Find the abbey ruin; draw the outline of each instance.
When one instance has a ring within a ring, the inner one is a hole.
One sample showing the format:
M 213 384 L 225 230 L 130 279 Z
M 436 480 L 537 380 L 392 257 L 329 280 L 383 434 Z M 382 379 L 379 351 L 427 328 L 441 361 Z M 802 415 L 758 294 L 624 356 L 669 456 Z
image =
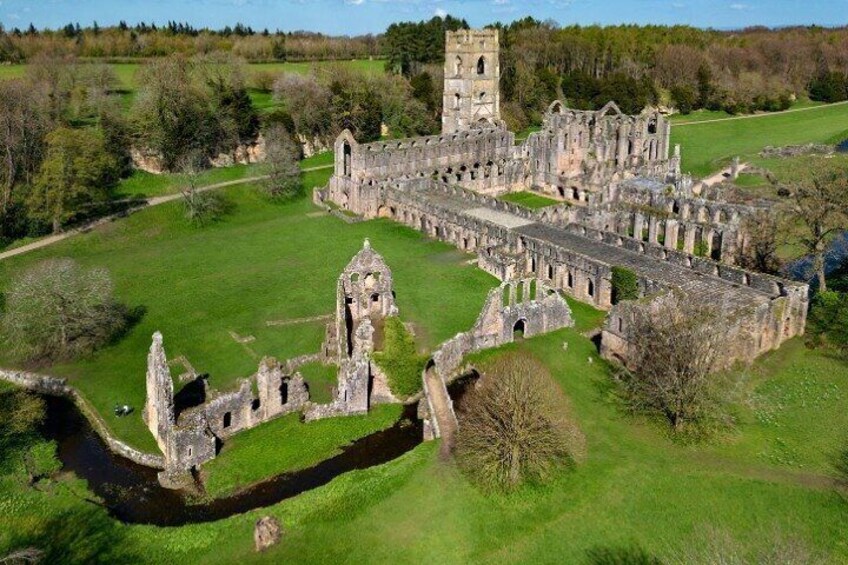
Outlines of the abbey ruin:
M 562 296 L 534 280 L 505 284 L 491 291 L 478 319 L 472 329 L 453 338 L 438 348 L 425 374 L 425 398 L 399 399 L 392 394 L 385 373 L 373 360 L 375 327 L 382 326 L 387 317 L 398 316 L 391 270 L 366 239 L 363 248 L 350 262 L 338 279 L 334 320 L 327 325 L 325 340 L 319 352 L 283 362 L 270 358 L 263 359 L 254 375 L 241 381 L 236 391 L 220 392 L 212 389 L 204 377 L 191 375 L 189 384 L 199 393 L 199 400 L 188 406 L 177 406 L 172 377 L 160 332 L 154 335 L 148 357 L 146 382 L 147 394 L 143 417 L 164 456 L 164 469 L 159 475 L 160 483 L 169 488 L 181 488 L 192 481 L 192 472 L 215 457 L 224 441 L 239 432 L 293 412 L 301 412 L 305 421 L 366 413 L 374 403 L 419 402 L 419 412 L 425 421 L 426 438 L 439 437 L 441 429 L 456 424 L 446 386 L 449 379 L 456 376 L 464 354 L 512 342 L 516 329 L 529 336 L 545 333 L 573 325 L 570 309 Z M 299 371 L 300 366 L 315 362 L 338 367 L 338 378 L 331 403 L 319 404 L 311 401 L 308 387 Z M 438 371 L 439 379 L 428 387 L 426 377 Z
M 808 286 L 737 267 L 735 259 L 748 242 L 742 222 L 758 208 L 731 203 L 681 172 L 680 148 L 670 148 L 671 123 L 659 111 L 647 109 L 637 116 L 624 115 L 612 101 L 599 111 L 574 111 L 558 100 L 549 105 L 542 128 L 519 145 L 500 119 L 498 31 L 461 31 L 447 34 L 442 135 L 360 144 L 348 130 L 335 140 L 335 172 L 327 187 L 314 189 L 314 202 L 327 208 L 331 204 L 366 219 L 389 218 L 476 256 L 477 265 L 503 282 L 490 293 L 474 327 L 437 347 L 422 374 L 423 398 L 399 399 L 393 395 L 386 376 L 374 360 L 376 333 L 388 317 L 399 315 L 391 270 L 368 241 L 339 276 L 336 289 L 336 309 L 319 352 L 283 362 L 268 358 L 234 392 L 213 391 L 202 377 L 191 383 L 202 392 L 199 403 L 178 408 L 161 334 L 154 334 L 148 360 L 145 420 L 165 456 L 160 482 L 176 488 L 191 480 L 191 472 L 216 456 L 222 443 L 236 433 L 292 412 L 300 412 L 306 421 L 368 412 L 373 403 L 417 402 L 427 438 L 443 437 L 448 450 L 457 424 L 446 385 L 457 376 L 468 353 L 509 343 L 517 332 L 530 336 L 574 325 L 565 295 L 608 311 L 600 342 L 601 355 L 627 365 L 630 321 L 639 309 L 650 309 L 669 292 L 682 292 L 690 300 L 721 304 L 724 327 L 732 345 L 722 352 L 722 364 L 751 360 L 805 331 Z M 338 378 L 331 403 L 315 404 L 298 369 L 314 361 L 338 367 Z M 638 278 L 639 300 L 616 301 L 612 280 L 614 268 L 627 269 Z M 529 190 L 560 202 L 535 211 L 499 200 L 499 195 Z
M 498 31 L 461 31 L 447 33 L 443 130 L 442 135 L 359 144 L 348 130 L 337 138 L 335 172 L 328 186 L 314 191 L 316 204 L 331 203 L 365 218 L 389 218 L 478 256 L 478 266 L 506 282 L 530 277 L 609 313 L 602 333 L 602 355 L 627 363 L 628 323 L 634 308 L 651 308 L 652 300 L 676 288 L 693 300 L 721 303 L 732 346 L 724 354 L 721 362 L 748 361 L 805 331 L 808 286 L 736 267 L 738 253 L 748 244 L 742 221 L 759 208 L 727 202 L 681 171 L 680 147 L 670 148 L 671 123 L 658 111 L 647 109 L 637 116 L 624 115 L 612 101 L 599 111 L 574 111 L 558 100 L 549 105 L 541 130 L 519 145 L 499 118 L 497 53 Z M 612 268 L 626 268 L 637 276 L 641 300 L 613 303 Z M 528 190 L 562 202 L 535 212 L 497 199 L 497 195 Z

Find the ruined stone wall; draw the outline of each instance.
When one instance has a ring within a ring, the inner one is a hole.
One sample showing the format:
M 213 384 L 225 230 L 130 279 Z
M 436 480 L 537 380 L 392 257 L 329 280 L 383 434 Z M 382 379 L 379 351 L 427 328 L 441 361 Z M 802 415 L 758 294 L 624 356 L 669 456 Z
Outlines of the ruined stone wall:
M 662 114 L 656 111 L 647 111 L 635 116 L 624 115 L 612 101 L 598 112 L 567 109 L 561 101 L 552 104 L 545 116 L 542 130 L 531 135 L 523 146 L 524 153 L 528 156 L 534 187 L 554 197 L 589 204 L 599 203 L 606 186 L 639 175 L 673 180 L 679 173 L 679 153 L 669 159 L 670 124 Z
M 642 179 L 637 179 L 617 185 L 609 200 L 604 204 L 588 208 L 577 208 L 573 216 L 574 221 L 596 229 L 613 232 L 671 249 L 678 249 L 690 254 L 696 254 L 729 264 L 735 264 L 745 239 L 742 223 L 745 218 L 765 208 L 717 201 L 682 195 L 672 186 L 664 183 Z
M 467 187 L 481 192 L 498 193 L 527 186 L 530 178 L 526 160 L 518 157 L 518 150 L 514 145 L 514 134 L 500 127 L 493 127 L 420 138 L 358 144 L 348 130 L 342 133 L 335 143 L 335 178 L 348 179 L 353 183 L 331 183 L 332 200 L 344 208 L 352 197 L 350 193 L 351 187 L 360 184 L 372 185 L 384 181 L 433 178 Z
M 730 307 L 719 298 L 713 303 L 717 307 L 725 309 L 721 317 L 722 331 L 724 335 L 723 349 L 717 359 L 717 370 L 724 370 L 738 362 L 749 363 L 768 351 L 777 349 L 787 340 L 804 333 L 808 303 L 806 284 L 782 289 L 782 294 L 771 299 L 742 309 Z M 664 291 L 647 300 L 625 301 L 613 306 L 603 328 L 601 343 L 601 355 L 605 358 L 624 364 L 628 362 L 631 342 L 640 337 L 632 334 L 631 325 L 637 311 L 653 308 L 665 299 L 669 291 Z M 689 294 L 686 299 L 699 300 Z

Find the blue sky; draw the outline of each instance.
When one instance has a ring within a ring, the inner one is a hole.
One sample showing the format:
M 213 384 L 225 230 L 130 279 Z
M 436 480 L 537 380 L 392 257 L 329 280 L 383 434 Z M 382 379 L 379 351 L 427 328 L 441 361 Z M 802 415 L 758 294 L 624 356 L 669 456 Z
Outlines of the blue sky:
M 848 25 L 848 0 L 0 0 L 0 20 L 6 28 L 27 27 L 31 21 L 38 27 L 59 27 L 69 22 L 88 24 L 95 20 L 102 25 L 114 24 L 123 19 L 131 23 L 142 21 L 187 21 L 198 27 L 223 27 L 240 21 L 255 28 L 281 29 L 287 31 L 302 29 L 337 34 L 379 33 L 394 21 L 427 19 L 436 14 L 449 14 L 467 19 L 472 26 L 481 26 L 498 20 L 506 22 L 528 15 L 541 19 L 552 19 L 562 24 L 611 24 L 622 23 L 683 24 L 724 29 L 756 25 L 780 26 L 796 24 Z

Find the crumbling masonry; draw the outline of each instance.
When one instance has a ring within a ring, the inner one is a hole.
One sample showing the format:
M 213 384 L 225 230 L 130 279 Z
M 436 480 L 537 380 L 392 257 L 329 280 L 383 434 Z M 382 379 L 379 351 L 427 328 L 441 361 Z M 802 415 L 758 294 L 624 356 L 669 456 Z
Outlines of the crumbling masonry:
M 466 111 L 452 108 L 446 98 L 443 135 L 358 145 L 349 131 L 337 138 L 335 173 L 326 188 L 315 190 L 314 199 L 319 204 L 330 202 L 366 218 L 387 217 L 476 255 L 480 267 L 506 282 L 532 277 L 593 306 L 610 311 L 602 335 L 602 355 L 627 363 L 629 322 L 633 308 L 648 307 L 657 296 L 677 288 L 693 300 L 721 303 L 732 346 L 723 352 L 722 364 L 751 360 L 805 330 L 808 289 L 806 285 L 738 268 L 735 262 L 747 239 L 741 225 L 758 207 L 733 204 L 708 195 L 703 185 L 680 172 L 680 147 L 670 148 L 671 123 L 659 112 L 647 109 L 637 116 L 624 115 L 612 101 L 598 112 L 570 110 L 559 100 L 550 104 L 541 130 L 518 145 L 497 114 L 482 120 L 456 119 Z M 446 92 L 458 89 L 457 80 L 470 89 L 465 70 L 484 54 L 457 46 L 476 34 L 463 32 L 447 35 L 447 64 L 461 65 L 463 72 L 446 73 Z M 624 267 L 637 275 L 641 300 L 613 305 L 612 267 Z M 535 212 L 496 199 L 498 195 L 517 191 L 532 191 L 562 202 Z M 498 40 L 494 30 L 485 37 L 487 50 Z
M 327 326 L 326 337 L 319 353 L 304 356 L 281 363 L 271 358 L 264 359 L 253 377 L 241 380 L 235 390 L 223 393 L 211 389 L 205 377 L 196 378 L 182 389 L 194 391 L 194 402 L 180 409 L 175 398 L 174 385 L 160 333 L 154 334 L 149 354 L 146 384 L 147 396 L 143 417 L 164 455 L 164 469 L 159 476 L 160 482 L 168 488 L 179 488 L 192 481 L 192 472 L 216 456 L 224 440 L 237 433 L 286 414 L 300 412 L 306 421 L 332 417 L 367 413 L 373 403 L 400 402 L 392 394 L 382 370 L 372 361 L 375 329 L 380 328 L 388 317 L 397 315 L 392 271 L 366 239 L 364 245 L 343 271 L 337 282 L 335 319 Z M 570 312 L 563 298 L 535 280 L 518 286 L 506 285 L 492 291 L 477 323 L 472 330 L 445 343 L 433 357 L 441 374 L 448 374 L 455 369 L 463 354 L 512 341 L 513 328 L 522 329 L 528 336 L 572 325 Z M 336 365 L 340 368 L 332 402 L 318 405 L 310 401 L 308 386 L 297 369 L 313 361 Z M 447 395 L 443 384 L 437 392 Z

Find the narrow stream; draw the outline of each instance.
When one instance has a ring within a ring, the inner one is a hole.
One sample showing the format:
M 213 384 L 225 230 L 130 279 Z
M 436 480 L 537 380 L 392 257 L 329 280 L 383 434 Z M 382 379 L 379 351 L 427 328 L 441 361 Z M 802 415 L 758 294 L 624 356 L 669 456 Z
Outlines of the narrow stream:
M 422 441 L 422 422 L 416 418 L 416 405 L 407 406 L 401 419 L 391 428 L 369 435 L 344 448 L 343 452 L 310 468 L 274 477 L 231 496 L 200 504 L 192 504 L 182 492 L 165 489 L 158 484 L 155 470 L 141 466 L 111 452 L 71 401 L 55 397 L 44 397 L 48 407 L 48 416 L 43 429 L 44 436 L 58 442 L 58 455 L 63 464 L 63 470 L 71 471 L 88 482 L 89 487 L 103 500 L 111 515 L 124 522 L 165 526 L 176 526 L 217 520 L 273 504 L 326 484 L 336 477 L 351 470 L 368 468 L 386 463 L 413 449 Z

